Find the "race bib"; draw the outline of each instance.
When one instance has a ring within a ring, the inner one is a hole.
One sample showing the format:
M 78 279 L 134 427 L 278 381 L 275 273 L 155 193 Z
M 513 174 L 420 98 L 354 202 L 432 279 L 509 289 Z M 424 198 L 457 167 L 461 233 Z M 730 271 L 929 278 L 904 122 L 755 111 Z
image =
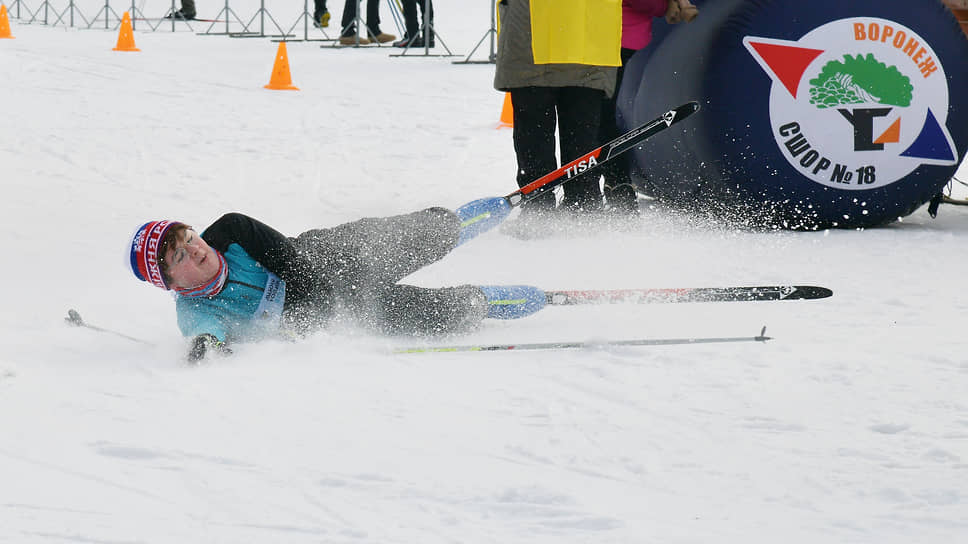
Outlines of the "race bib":
M 266 328 L 278 328 L 281 322 L 282 315 L 285 299 L 285 282 L 271 272 L 267 272 L 268 278 L 265 287 L 263 296 L 253 317 Z

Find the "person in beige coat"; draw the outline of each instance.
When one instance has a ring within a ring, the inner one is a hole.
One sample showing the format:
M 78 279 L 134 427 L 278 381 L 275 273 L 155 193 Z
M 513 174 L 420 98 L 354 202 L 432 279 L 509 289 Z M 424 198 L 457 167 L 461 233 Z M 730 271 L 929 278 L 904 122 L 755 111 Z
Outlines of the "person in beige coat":
M 550 20 L 532 20 L 531 0 L 501 0 L 499 4 L 500 27 L 494 83 L 496 90 L 510 92 L 513 106 L 513 140 L 517 163 L 517 184 L 522 186 L 557 168 L 555 141 L 556 124 L 560 143 L 561 164 L 565 163 L 597 147 L 602 99 L 613 94 L 619 57 L 620 15 L 615 18 L 615 28 L 578 29 L 564 38 L 594 40 L 598 36 L 615 38 L 615 65 L 592 64 L 585 62 L 536 62 L 532 42 L 532 25 L 545 28 L 556 23 Z M 561 209 L 578 214 L 601 212 L 603 206 L 598 175 L 580 176 L 564 185 Z M 550 193 L 524 204 L 519 223 L 548 214 L 556 209 L 555 196 Z M 585 4 L 584 0 L 558 0 L 567 4 Z M 578 8 L 570 5 L 559 5 L 556 9 Z M 556 27 L 549 30 L 560 33 L 568 31 Z M 589 3 L 587 8 L 593 10 L 596 3 Z M 539 14 L 547 14 L 549 10 L 538 10 Z

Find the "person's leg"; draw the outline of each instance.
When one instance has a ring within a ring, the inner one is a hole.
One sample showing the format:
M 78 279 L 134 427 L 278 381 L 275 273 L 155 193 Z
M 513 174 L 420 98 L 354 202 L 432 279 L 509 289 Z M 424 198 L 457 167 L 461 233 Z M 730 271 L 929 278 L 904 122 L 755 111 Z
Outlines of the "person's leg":
M 631 154 L 625 153 L 602 167 L 605 200 L 610 209 L 631 214 L 638 214 L 637 194 L 629 176 L 630 160 Z M 620 135 L 620 130 L 617 125 L 617 99 L 624 75 L 625 66 L 637 50 L 622 48 L 621 53 L 622 66 L 617 69 L 616 88 L 613 97 L 603 100 L 600 134 L 600 144 L 604 144 L 612 140 Z
M 183 16 L 187 19 L 194 19 L 196 15 L 195 0 L 181 0 L 181 12 Z
M 626 52 L 634 52 L 634 50 L 622 49 L 621 54 L 623 65 L 617 69 L 616 84 L 616 89 L 612 97 L 603 99 L 599 135 L 600 144 L 605 144 L 620 135 L 616 120 L 617 98 L 624 71 L 624 65 L 627 59 Z M 623 157 L 619 157 L 601 168 L 606 188 L 610 188 L 627 182 L 627 176 Z
M 401 40 L 397 41 L 393 45 L 397 47 L 412 47 L 416 45 L 417 38 L 420 34 L 420 28 L 417 17 L 417 9 L 418 0 L 401 0 L 405 27 L 405 33 Z
M 367 37 L 375 38 L 379 36 L 382 32 L 380 28 L 380 16 L 379 14 L 380 0 L 367 0 L 367 8 L 366 25 L 371 36 Z
M 405 34 L 404 39 L 412 38 L 419 35 L 419 25 L 417 15 L 417 9 L 418 0 L 402 0 L 403 13 L 405 25 Z
M 487 315 L 488 306 L 485 294 L 479 287 L 470 285 L 444 288 L 426 288 L 397 284 L 383 289 L 363 311 L 361 316 L 363 323 L 386 334 L 427 336 L 459 333 L 468 331 L 479 325 Z
M 296 241 L 311 244 L 312 258 L 335 263 L 332 280 L 359 285 L 364 288 L 380 284 L 392 284 L 421 268 L 439 260 L 455 247 L 459 238 L 460 222 L 455 212 L 442 208 L 436 207 L 402 215 L 380 218 L 366 218 L 327 229 L 312 230 L 300 235 Z
M 432 48 L 435 44 L 435 34 L 433 30 L 433 6 L 432 2 L 428 2 L 429 6 L 425 5 L 425 0 L 417 0 L 420 6 L 423 24 L 428 28 L 429 44 Z M 425 7 L 429 7 L 429 12 L 425 12 Z
M 559 134 L 562 165 L 600 146 L 599 132 L 602 107 L 589 107 L 589 104 L 601 104 L 605 94 L 599 90 L 582 87 L 563 87 L 558 95 L 557 108 L 559 123 Z M 563 204 L 574 210 L 589 211 L 598 211 L 602 209 L 602 195 L 599 186 L 600 171 L 581 175 L 563 185 L 564 198 Z
M 314 13 L 313 17 L 315 25 L 324 27 L 328 26 L 329 16 L 326 4 L 326 0 L 314 0 Z
M 556 122 L 555 103 L 558 89 L 542 87 L 525 87 L 511 90 L 513 113 L 513 139 L 518 168 L 517 177 L 518 186 L 522 187 L 557 168 L 557 160 L 555 150 L 555 136 Z M 553 209 L 555 205 L 554 194 L 550 192 L 523 205 L 522 210 L 542 212 Z
M 362 311 L 363 322 L 383 332 L 391 334 L 426 335 L 450 334 L 464 332 L 478 325 L 484 318 L 499 319 L 518 319 L 534 314 L 546 306 L 545 292 L 535 287 L 519 285 L 511 286 L 478 286 L 468 285 L 444 288 L 422 288 L 398 283 L 379 292 L 379 296 Z
M 354 20 L 357 14 L 357 8 L 358 0 L 345 0 L 341 21 L 341 36 L 354 36 L 356 33 L 356 26 Z

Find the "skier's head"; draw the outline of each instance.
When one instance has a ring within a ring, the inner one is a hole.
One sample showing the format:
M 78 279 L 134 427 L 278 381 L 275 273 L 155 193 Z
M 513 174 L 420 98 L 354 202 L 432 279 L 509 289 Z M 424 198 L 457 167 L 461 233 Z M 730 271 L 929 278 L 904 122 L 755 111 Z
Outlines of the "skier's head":
M 212 248 L 186 224 L 168 220 L 145 223 L 135 232 L 130 245 L 129 260 L 132 271 L 137 278 L 163 289 L 172 289 L 184 296 L 212 296 L 220 291 L 227 277 L 228 267 L 224 257 Z
M 167 220 L 147 222 L 137 229 L 132 238 L 129 249 L 129 263 L 132 271 L 137 279 L 148 282 L 162 289 L 169 289 L 169 279 L 164 269 L 164 251 L 171 245 L 171 241 L 178 230 L 182 230 L 188 226 L 178 222 Z

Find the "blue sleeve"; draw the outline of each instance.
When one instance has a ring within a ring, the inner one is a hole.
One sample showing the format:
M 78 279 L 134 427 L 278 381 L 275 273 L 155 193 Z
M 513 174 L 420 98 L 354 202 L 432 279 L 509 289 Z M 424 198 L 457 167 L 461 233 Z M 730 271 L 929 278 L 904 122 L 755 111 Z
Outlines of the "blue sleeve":
M 193 337 L 203 334 L 210 334 L 216 337 L 219 341 L 224 342 L 228 340 L 228 328 L 223 317 L 218 314 L 212 308 L 181 299 L 176 303 L 177 323 L 184 337 Z

